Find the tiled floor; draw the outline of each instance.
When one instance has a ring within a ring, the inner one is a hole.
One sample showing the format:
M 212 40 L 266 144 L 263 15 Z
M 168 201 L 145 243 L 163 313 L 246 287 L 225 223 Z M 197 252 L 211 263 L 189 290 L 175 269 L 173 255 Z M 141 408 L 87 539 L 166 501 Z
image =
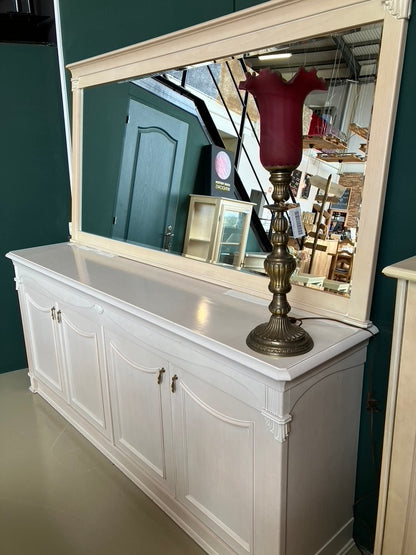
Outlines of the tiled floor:
M 100 453 L 42 399 L 28 390 L 29 383 L 25 370 L 0 375 L 0 555 L 198 555 L 204 553 L 185 533 Z M 352 550 L 348 555 L 360 554 L 358 550 Z

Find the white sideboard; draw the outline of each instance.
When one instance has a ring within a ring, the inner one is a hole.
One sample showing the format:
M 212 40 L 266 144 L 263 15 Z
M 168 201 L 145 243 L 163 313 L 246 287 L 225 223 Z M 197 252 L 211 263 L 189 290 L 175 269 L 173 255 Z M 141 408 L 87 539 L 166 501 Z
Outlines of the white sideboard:
M 402 555 L 414 555 L 416 551 L 416 422 L 415 414 L 416 394 L 416 256 L 385 268 L 384 272 L 387 276 L 397 279 L 397 289 L 389 381 L 384 438 L 375 546 L 374 551 L 375 555 L 390 555 L 398 553 Z
M 267 302 L 185 276 L 69 243 L 16 251 L 7 255 L 14 262 L 26 343 L 32 392 L 38 392 L 192 536 L 208 553 L 274 555 L 332 555 L 345 553 L 351 546 L 355 475 L 363 368 L 370 331 L 320 319 L 303 321 L 314 342 L 314 349 L 302 357 L 274 358 L 254 354 L 244 343 L 248 332 L 257 324 L 268 319 Z

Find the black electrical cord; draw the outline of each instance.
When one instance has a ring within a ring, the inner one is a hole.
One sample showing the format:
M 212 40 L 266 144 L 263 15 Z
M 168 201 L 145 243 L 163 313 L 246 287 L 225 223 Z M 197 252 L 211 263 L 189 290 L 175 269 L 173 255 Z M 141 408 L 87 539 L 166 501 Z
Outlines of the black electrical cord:
M 304 320 L 325 320 L 332 321 L 346 325 L 353 328 L 361 330 L 366 331 L 372 336 L 376 336 L 377 334 L 372 332 L 370 329 L 349 323 L 347 323 L 339 319 L 328 317 L 321 316 L 318 316 L 314 317 L 305 317 L 301 318 L 289 317 L 290 322 L 294 324 L 299 323 L 299 326 L 302 326 Z

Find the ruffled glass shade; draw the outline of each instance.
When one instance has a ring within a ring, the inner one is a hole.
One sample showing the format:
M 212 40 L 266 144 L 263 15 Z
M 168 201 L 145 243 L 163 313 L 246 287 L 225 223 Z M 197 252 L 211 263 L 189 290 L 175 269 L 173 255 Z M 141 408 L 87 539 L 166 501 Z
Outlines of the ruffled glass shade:
M 246 81 L 240 82 L 239 88 L 250 92 L 256 100 L 260 116 L 260 160 L 263 166 L 269 170 L 281 168 L 290 168 L 294 169 L 300 164 L 302 155 L 302 114 L 304 101 L 309 93 L 314 90 L 326 90 L 327 86 L 324 81 L 316 76 L 316 70 L 307 71 L 301 66 L 291 80 L 285 81 L 279 72 L 263 69 L 258 75 L 252 74 L 246 74 Z

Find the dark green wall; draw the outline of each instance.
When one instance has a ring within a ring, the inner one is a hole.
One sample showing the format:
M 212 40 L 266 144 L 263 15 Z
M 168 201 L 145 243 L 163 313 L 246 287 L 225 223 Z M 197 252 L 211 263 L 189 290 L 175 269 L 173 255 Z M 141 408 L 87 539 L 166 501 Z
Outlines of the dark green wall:
M 399 102 L 395 129 L 380 243 L 371 318 L 380 331 L 379 335 L 373 339 L 370 345 L 364 385 L 356 496 L 356 513 L 355 536 L 366 547 L 372 549 L 374 540 L 378 489 L 388 378 L 396 284 L 395 280 L 382 276 L 382 269 L 391 264 L 416 254 L 416 236 L 414 232 L 416 199 L 416 184 L 412 174 L 412 163 L 414 155 L 414 131 L 416 127 L 415 93 L 416 89 L 416 20 L 414 15 L 410 18 Z M 372 414 L 366 409 L 368 395 L 377 401 L 377 412 Z
M 66 63 L 73 62 L 109 51 L 127 46 L 161 35 L 181 29 L 252 6 L 263 2 L 254 0 L 212 0 L 208 2 L 195 2 L 195 0 L 153 0 L 149 2 L 137 2 L 137 0 L 126 0 L 119 2 L 112 0 L 72 0 L 60 0 L 61 21 Z
M 60 95 L 57 55 L 55 47 L 0 44 L 0 62 L 1 80 L 0 95 L 1 117 L 0 149 L 1 157 L 1 185 L 0 282 L 0 304 L 2 316 L 0 320 L 0 349 L 1 353 L 0 372 L 26 367 L 26 363 L 17 298 L 14 288 L 12 262 L 4 257 L 8 251 L 43 244 L 65 241 L 68 236 L 69 206 L 69 183 Z

